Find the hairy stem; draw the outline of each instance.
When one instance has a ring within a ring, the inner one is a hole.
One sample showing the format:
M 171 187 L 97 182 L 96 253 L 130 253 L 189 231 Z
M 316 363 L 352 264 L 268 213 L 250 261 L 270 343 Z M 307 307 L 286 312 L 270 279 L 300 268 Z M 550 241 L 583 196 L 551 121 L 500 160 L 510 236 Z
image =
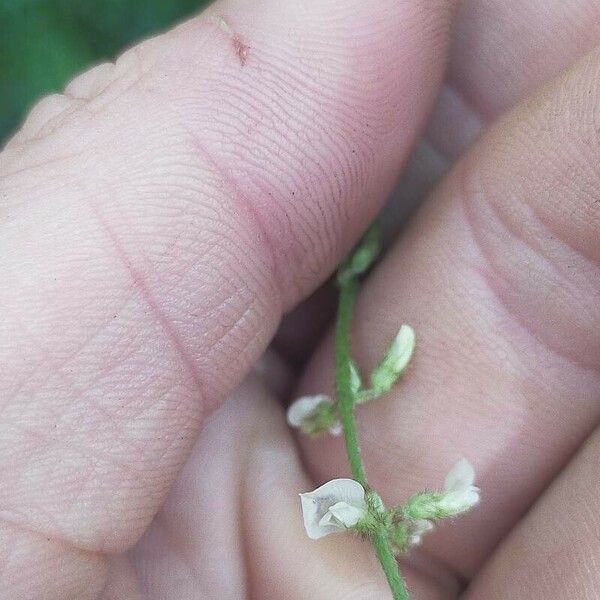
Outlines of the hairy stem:
M 343 427 L 347 451 L 353 477 L 367 489 L 368 485 L 359 447 L 354 410 L 354 399 L 351 384 L 350 361 L 350 343 L 351 325 L 358 286 L 357 280 L 353 278 L 340 285 L 340 293 L 336 332 L 336 379 L 338 407 Z
M 355 400 L 352 392 L 351 373 L 351 327 L 358 286 L 357 277 L 347 277 L 339 281 L 340 294 L 336 328 L 335 349 L 337 399 L 340 416 L 344 431 L 345 443 L 353 477 L 368 491 L 370 491 L 359 447 L 355 416 L 354 412 Z M 399 570 L 386 529 L 382 526 L 372 534 L 371 539 L 377 555 L 392 592 L 394 600 L 409 600 L 407 588 Z

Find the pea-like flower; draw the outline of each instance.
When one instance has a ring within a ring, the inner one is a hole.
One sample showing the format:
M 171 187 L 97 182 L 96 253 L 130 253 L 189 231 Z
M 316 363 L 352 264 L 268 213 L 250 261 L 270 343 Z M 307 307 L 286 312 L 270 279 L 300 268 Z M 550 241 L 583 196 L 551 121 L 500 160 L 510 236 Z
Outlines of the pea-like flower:
M 305 528 L 308 535 L 311 539 L 318 539 L 332 533 L 340 533 L 354 528 L 362 521 L 368 518 L 368 512 L 363 485 L 352 479 L 334 479 L 321 486 L 312 492 L 300 494 Z
M 440 507 L 447 512 L 453 515 L 457 515 L 469 510 L 478 504 L 480 500 L 480 489 L 474 485 L 475 473 L 471 464 L 465 458 L 461 458 L 453 467 L 448 474 L 445 481 L 445 491 L 440 501 Z
M 413 328 L 407 324 L 403 324 L 397 334 L 389 348 L 386 355 L 380 364 L 376 367 L 371 376 L 371 385 L 374 392 L 378 395 L 382 395 L 388 392 L 403 374 L 406 370 L 415 350 L 416 338 Z
M 469 510 L 478 504 L 480 500 L 480 489 L 474 485 L 475 473 L 470 463 L 463 458 L 456 463 L 447 475 L 443 492 L 422 493 L 414 496 L 410 499 L 405 508 L 405 515 L 414 521 L 446 518 L 456 516 Z
M 287 412 L 287 422 L 292 427 L 300 429 L 305 433 L 311 435 L 316 435 L 329 431 L 330 434 L 337 436 L 342 433 L 342 428 L 334 402 L 329 396 L 322 394 L 317 395 L 300 397 L 291 404 Z

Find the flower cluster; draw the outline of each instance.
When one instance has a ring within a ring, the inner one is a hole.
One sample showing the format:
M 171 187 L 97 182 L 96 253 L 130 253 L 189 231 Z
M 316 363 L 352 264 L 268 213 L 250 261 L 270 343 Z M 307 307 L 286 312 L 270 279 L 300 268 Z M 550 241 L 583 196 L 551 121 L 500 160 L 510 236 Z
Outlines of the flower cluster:
M 327 432 L 336 435 L 343 433 L 353 479 L 335 479 L 324 484 L 312 492 L 300 494 L 306 532 L 311 539 L 318 539 L 330 534 L 349 531 L 359 533 L 369 538 L 374 548 L 395 600 L 409 600 L 408 588 L 399 570 L 395 554 L 408 551 L 410 547 L 420 543 L 424 534 L 433 529 L 437 520 L 456 516 L 469 510 L 479 502 L 479 490 L 474 484 L 474 470 L 468 462 L 462 458 L 448 473 L 444 491 L 420 493 L 412 496 L 405 505 L 387 509 L 378 493 L 369 487 L 359 446 L 355 410 L 357 406 L 371 401 L 387 393 L 406 371 L 415 350 L 415 332 L 409 325 L 402 325 L 383 358 L 370 374 L 368 387 L 364 385 L 358 366 L 352 357 L 351 344 L 352 317 L 358 290 L 358 279 L 369 269 L 376 257 L 380 247 L 378 228 L 372 227 L 355 250 L 339 267 L 336 281 L 340 291 L 335 340 L 336 389 L 337 399 L 322 394 L 299 398 L 288 408 L 287 417 L 289 425 L 307 434 L 315 435 Z
M 445 483 L 445 490 L 440 493 L 424 493 L 415 495 L 409 499 L 404 511 L 407 518 L 415 520 L 436 520 L 456 516 L 469 510 L 479 502 L 480 496 L 480 489 L 473 485 L 475 476 L 473 468 L 467 460 L 463 458 L 457 462 L 448 474 Z
M 466 459 L 460 459 L 447 475 L 444 490 L 440 492 L 428 492 L 415 495 L 403 506 L 376 514 L 370 509 L 366 492 L 362 485 L 353 479 L 335 479 L 324 484 L 312 492 L 300 494 L 305 528 L 310 539 L 318 539 L 332 533 L 338 533 L 347 531 L 368 532 L 377 524 L 383 524 L 397 551 L 406 551 L 409 547 L 420 544 L 423 535 L 434 528 L 434 522 L 441 519 L 454 517 L 468 511 L 479 503 L 480 491 L 474 484 L 475 475 L 472 467 Z
M 359 369 L 353 360 L 350 364 L 351 386 L 355 404 L 363 404 L 369 401 L 380 397 L 389 391 L 405 372 L 413 355 L 415 347 L 415 334 L 413 328 L 404 323 L 389 348 L 384 358 L 373 371 L 370 378 L 370 388 L 364 389 Z M 336 402 L 329 396 L 322 394 L 300 397 L 291 404 L 287 412 L 287 422 L 291 427 L 299 429 L 304 433 L 312 436 L 327 432 L 335 436 L 342 434 L 342 427 L 340 421 Z
M 413 328 L 406 324 L 403 324 L 400 329 L 389 348 L 384 358 L 381 362 L 374 370 L 371 376 L 371 388 L 378 398 L 390 391 L 406 370 L 414 353 L 416 337 Z

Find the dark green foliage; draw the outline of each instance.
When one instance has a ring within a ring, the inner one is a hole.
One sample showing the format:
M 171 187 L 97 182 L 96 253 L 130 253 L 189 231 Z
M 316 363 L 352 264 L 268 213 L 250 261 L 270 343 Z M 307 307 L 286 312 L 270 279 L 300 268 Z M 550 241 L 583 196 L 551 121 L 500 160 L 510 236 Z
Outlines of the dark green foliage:
M 66 82 L 90 64 L 113 58 L 123 49 L 139 39 L 166 28 L 205 5 L 207 0 L 0 0 L 0 142 L 16 128 L 26 112 L 39 97 L 51 92 L 60 91 Z

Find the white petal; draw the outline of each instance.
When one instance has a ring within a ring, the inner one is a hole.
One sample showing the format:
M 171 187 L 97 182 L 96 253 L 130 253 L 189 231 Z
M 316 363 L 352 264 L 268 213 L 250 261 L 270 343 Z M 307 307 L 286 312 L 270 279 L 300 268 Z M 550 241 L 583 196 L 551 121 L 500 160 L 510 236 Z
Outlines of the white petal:
M 414 546 L 421 544 L 422 537 L 425 533 L 433 529 L 434 525 L 431 521 L 423 519 L 419 519 L 412 522 L 411 527 L 411 535 L 409 539 L 409 543 Z
M 329 511 L 327 511 L 324 516 L 320 520 L 318 525 L 322 529 L 328 527 L 333 527 L 336 531 L 345 529 L 342 524 L 338 522 L 333 514 Z
M 480 500 L 480 489 L 474 486 L 471 486 L 464 495 L 464 499 L 465 503 L 472 507 L 476 506 Z
M 448 474 L 445 481 L 445 489 L 448 491 L 462 491 L 466 490 L 473 485 L 475 478 L 475 473 L 473 468 L 469 461 L 462 457 L 459 461 L 457 461 Z
M 329 527 L 329 523 L 331 519 L 330 515 L 323 523 L 323 519 L 329 514 L 327 510 L 323 510 L 319 502 L 308 494 L 300 494 L 305 528 L 308 536 L 312 539 L 318 539 L 336 530 Z
M 467 511 L 474 507 L 479 501 L 479 489 L 473 486 L 471 486 L 465 490 L 446 492 L 439 502 L 440 507 L 444 510 L 453 515 L 456 515 Z
M 335 479 L 324 484 L 312 492 L 300 494 L 305 528 L 309 537 L 315 540 L 334 532 L 342 531 L 346 528 L 338 522 L 329 511 L 330 507 L 342 502 L 361 510 L 366 510 L 365 493 L 364 488 L 357 482 L 351 479 Z M 323 518 L 330 514 L 330 517 Z
M 331 506 L 328 512 L 335 517 L 335 519 L 348 528 L 353 527 L 366 516 L 367 512 L 365 508 L 361 508 L 348 504 L 347 502 L 341 501 Z
M 358 367 L 352 359 L 350 362 L 350 371 L 351 389 L 353 394 L 357 394 L 362 387 L 362 379 Z
M 435 525 L 431 521 L 423 519 L 419 519 L 412 522 L 412 527 L 413 533 L 418 534 L 416 535 L 421 535 L 433 529 Z
M 296 428 L 300 428 L 302 425 L 305 419 L 311 416 L 315 410 L 317 406 L 323 402 L 333 403 L 332 399 L 328 396 L 323 394 L 300 397 L 289 406 L 287 413 L 287 421 L 290 426 Z
M 395 338 L 390 349 L 390 355 L 391 355 L 396 373 L 400 374 L 404 371 L 411 359 L 415 346 L 416 336 L 412 327 L 406 324 L 403 324 Z
M 365 491 L 362 485 L 353 479 L 345 478 L 339 478 L 327 482 L 313 491 L 302 495 L 316 499 L 323 500 L 330 500 L 328 507 L 338 502 L 344 501 L 352 505 L 360 507 L 366 507 L 365 495 Z
M 336 421 L 329 429 L 329 433 L 333 436 L 340 436 L 343 432 L 343 427 L 340 421 Z

